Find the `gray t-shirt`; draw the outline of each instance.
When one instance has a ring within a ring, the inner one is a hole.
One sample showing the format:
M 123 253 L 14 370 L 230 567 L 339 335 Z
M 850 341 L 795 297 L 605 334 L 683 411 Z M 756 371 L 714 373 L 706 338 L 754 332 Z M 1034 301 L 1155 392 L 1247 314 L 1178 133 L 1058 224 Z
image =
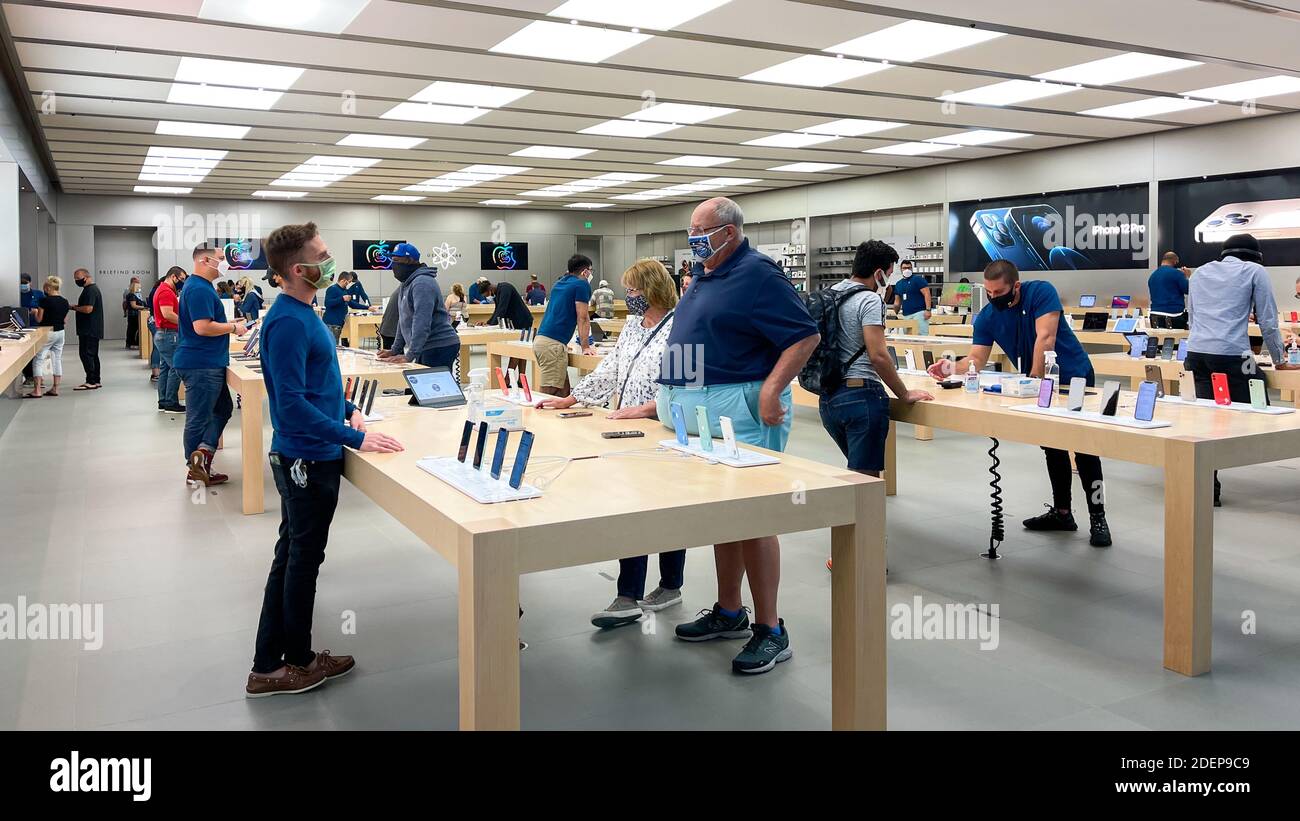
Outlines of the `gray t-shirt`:
M 844 300 L 839 309 L 839 337 L 837 341 L 841 362 L 846 363 L 863 348 L 864 342 L 862 329 L 867 326 L 884 326 L 884 308 L 882 298 L 873 290 L 868 288 Z M 844 378 L 861 378 L 882 381 L 871 363 L 868 353 L 864 351 L 847 368 Z M 833 290 L 840 291 L 859 286 L 851 279 L 846 279 L 832 285 Z

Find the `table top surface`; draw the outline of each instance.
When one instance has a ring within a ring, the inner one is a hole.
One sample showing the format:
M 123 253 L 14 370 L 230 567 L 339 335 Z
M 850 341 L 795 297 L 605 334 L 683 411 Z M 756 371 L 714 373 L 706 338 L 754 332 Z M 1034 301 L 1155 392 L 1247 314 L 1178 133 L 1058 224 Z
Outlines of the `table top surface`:
M 21 362 L 20 367 L 33 357 L 36 349 L 44 342 L 50 330 L 48 327 L 38 327 L 32 333 L 24 334 L 22 340 L 0 338 L 0 372 L 4 372 Z
M 359 351 L 337 351 L 341 374 L 344 378 L 361 376 L 366 377 L 400 373 L 401 371 L 424 367 L 414 363 L 396 364 L 385 364 L 371 356 Z M 228 366 L 228 372 L 240 382 L 263 382 L 263 372 L 253 369 L 261 365 L 257 360 L 239 361 L 232 358 Z
M 492 341 L 488 345 L 488 353 L 514 358 L 521 358 L 535 360 L 535 355 L 532 342 L 525 342 L 517 340 Z M 605 354 L 613 350 L 613 345 L 597 346 L 595 354 L 585 354 L 578 350 L 571 342 L 568 348 L 570 363 L 579 362 L 592 362 L 598 364 L 603 358 Z
M 792 493 L 845 489 L 873 479 L 837 467 L 778 453 L 781 464 L 737 469 L 658 448 L 657 442 L 674 437 L 672 431 L 651 419 L 608 420 L 604 409 L 592 409 L 592 416 L 563 419 L 556 412 L 523 407 L 524 425 L 536 435 L 525 482 L 544 488 L 540 499 L 482 505 L 416 466 L 426 456 L 455 456 L 466 420 L 464 407 L 442 411 L 411 407 L 390 397 L 381 397 L 375 408 L 387 418 L 372 427 L 396 437 L 406 448 L 401 454 L 375 454 L 347 451 L 347 458 L 369 464 L 416 495 L 424 505 L 473 532 L 512 530 L 576 522 L 678 512 L 688 509 L 703 513 L 709 505 L 740 500 L 791 500 Z M 602 431 L 643 430 L 645 438 L 603 439 Z M 511 431 L 504 475 L 517 449 L 520 433 Z M 484 452 L 488 461 L 497 436 L 492 432 Z
M 1159 356 L 1153 359 L 1144 357 L 1136 358 L 1122 352 L 1115 353 L 1091 354 L 1090 359 L 1098 374 L 1116 375 L 1143 374 L 1147 365 L 1159 365 L 1165 379 L 1174 379 L 1185 369 L 1184 363 L 1176 360 L 1165 360 Z M 1284 388 L 1300 387 L 1300 371 L 1286 370 L 1279 371 L 1263 364 L 1266 360 L 1261 357 L 1256 357 L 1256 362 L 1260 364 L 1259 372 L 1270 386 Z

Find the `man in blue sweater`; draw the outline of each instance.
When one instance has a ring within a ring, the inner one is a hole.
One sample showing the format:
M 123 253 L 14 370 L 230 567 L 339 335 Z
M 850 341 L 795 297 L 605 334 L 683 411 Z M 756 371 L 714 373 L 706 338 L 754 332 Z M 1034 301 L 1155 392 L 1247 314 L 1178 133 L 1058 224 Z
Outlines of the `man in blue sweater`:
M 437 280 L 437 269 L 419 263 L 420 251 L 411 243 L 401 243 L 395 247 L 392 256 L 392 271 L 401 283 L 397 333 L 391 350 L 380 352 L 379 358 L 394 363 L 415 362 L 427 367 L 453 366 L 459 362 L 460 339 L 454 328 Z
M 1148 285 L 1150 297 L 1151 324 L 1153 328 L 1188 329 L 1188 320 L 1185 299 L 1189 291 L 1190 270 L 1179 265 L 1180 260 L 1176 252 L 1170 251 L 1162 255 L 1160 266 L 1149 276 Z
M 333 282 L 335 262 L 313 223 L 281 226 L 265 242 L 268 265 L 280 275 L 282 293 L 262 320 L 261 360 L 274 432 L 269 460 L 281 502 L 281 524 L 264 595 L 253 664 L 245 690 L 248 697 L 301 693 L 353 670 L 353 657 L 311 651 L 311 631 L 316 583 L 338 497 L 345 445 L 369 453 L 392 453 L 404 450 L 399 442 L 386 434 L 366 431 L 363 414 L 343 398 L 342 381 L 332 337 L 309 306 L 315 293 Z

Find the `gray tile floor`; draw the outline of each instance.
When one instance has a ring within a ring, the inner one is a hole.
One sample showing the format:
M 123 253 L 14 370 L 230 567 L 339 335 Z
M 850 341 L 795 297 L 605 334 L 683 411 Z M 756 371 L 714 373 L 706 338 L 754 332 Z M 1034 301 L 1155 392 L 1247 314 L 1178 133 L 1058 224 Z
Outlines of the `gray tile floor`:
M 456 723 L 456 587 L 451 568 L 369 500 L 345 484 L 316 603 L 316 645 L 359 656 L 358 673 L 305 696 L 247 701 L 242 697 L 264 578 L 278 521 L 278 501 L 268 480 L 268 514 L 241 516 L 237 487 L 216 488 L 195 505 L 181 479 L 181 418 L 157 414 L 144 367 L 113 344 L 104 345 L 105 389 L 22 405 L 0 439 L 0 602 L 103 602 L 105 643 L 97 652 L 58 641 L 0 641 L 0 728 L 267 728 L 454 728 Z M 1043 459 L 1036 448 L 1007 444 L 1001 449 L 1009 527 L 1003 562 L 982 560 L 989 529 L 986 440 L 940 432 L 932 443 L 915 442 L 905 426 L 899 439 L 900 495 L 889 502 L 890 603 L 998 603 L 1000 645 L 984 651 L 971 641 L 893 640 L 888 654 L 891 729 L 978 729 L 1299 728 L 1300 712 L 1300 464 L 1295 461 L 1224 472 L 1228 507 L 1216 512 L 1214 672 L 1191 680 L 1161 669 L 1162 567 L 1161 484 L 1155 470 L 1122 463 L 1106 463 L 1114 548 L 1095 551 L 1082 535 L 1028 534 L 1017 525 L 1047 500 Z M 523 725 L 528 728 L 828 728 L 830 690 L 828 532 L 794 534 L 784 540 L 782 610 L 791 631 L 796 657 L 768 675 L 742 679 L 728 670 L 738 642 L 687 645 L 673 640 L 671 626 L 714 601 L 712 559 L 707 548 L 689 552 L 685 606 L 661 613 L 652 628 L 595 632 L 587 618 L 613 596 L 614 562 L 524 577 Z M 829 462 L 841 461 L 812 413 L 800 410 L 789 451 Z M 341 635 L 344 610 L 356 612 L 357 635 Z M 1244 636 L 1241 614 L 1253 610 L 1259 630 Z M 74 351 L 65 353 L 72 385 L 80 374 Z M 231 424 L 226 441 L 237 445 L 238 425 Z

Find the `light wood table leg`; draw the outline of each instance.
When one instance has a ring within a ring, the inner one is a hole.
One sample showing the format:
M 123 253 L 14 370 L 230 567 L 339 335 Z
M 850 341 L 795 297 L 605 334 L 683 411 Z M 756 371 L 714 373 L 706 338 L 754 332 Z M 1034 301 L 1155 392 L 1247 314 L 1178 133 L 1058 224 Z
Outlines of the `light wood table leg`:
M 934 437 L 933 429 L 929 426 L 915 425 L 914 428 L 914 439 L 918 441 L 931 441 Z
M 884 481 L 885 480 L 886 496 L 893 496 L 897 494 L 897 456 L 896 452 L 897 436 L 897 422 L 891 420 L 886 440 Z
M 857 523 L 832 528 L 832 728 L 838 730 L 885 730 L 887 721 L 886 700 L 887 629 L 885 575 L 885 498 L 883 484 L 876 482 L 863 482 L 856 487 Z
M 469 373 L 471 365 L 471 346 L 467 344 L 462 343 L 459 350 L 460 376 L 461 384 L 469 384 Z
M 260 514 L 264 512 L 264 487 L 262 458 L 265 454 L 263 438 L 263 404 L 264 388 L 260 383 L 250 382 L 238 387 L 241 397 L 240 422 L 241 433 L 242 491 L 242 511 L 245 515 Z
M 503 367 L 503 357 L 499 354 L 494 353 L 489 350 L 487 363 L 488 371 L 488 382 L 489 386 L 494 385 L 496 369 Z
M 1210 671 L 1212 640 L 1213 508 L 1213 471 L 1194 442 L 1170 440 L 1166 446 L 1165 470 L 1164 668 L 1190 676 L 1199 675 Z
M 138 311 L 136 318 L 139 330 L 139 346 L 140 358 L 148 363 L 152 354 L 152 338 L 149 332 L 146 317 L 148 312 L 142 311 Z
M 459 607 L 458 628 L 459 716 L 461 730 L 517 730 L 520 726 L 520 686 L 518 614 L 519 584 L 517 540 L 509 531 L 489 536 L 464 535 L 458 547 L 458 573 Z

